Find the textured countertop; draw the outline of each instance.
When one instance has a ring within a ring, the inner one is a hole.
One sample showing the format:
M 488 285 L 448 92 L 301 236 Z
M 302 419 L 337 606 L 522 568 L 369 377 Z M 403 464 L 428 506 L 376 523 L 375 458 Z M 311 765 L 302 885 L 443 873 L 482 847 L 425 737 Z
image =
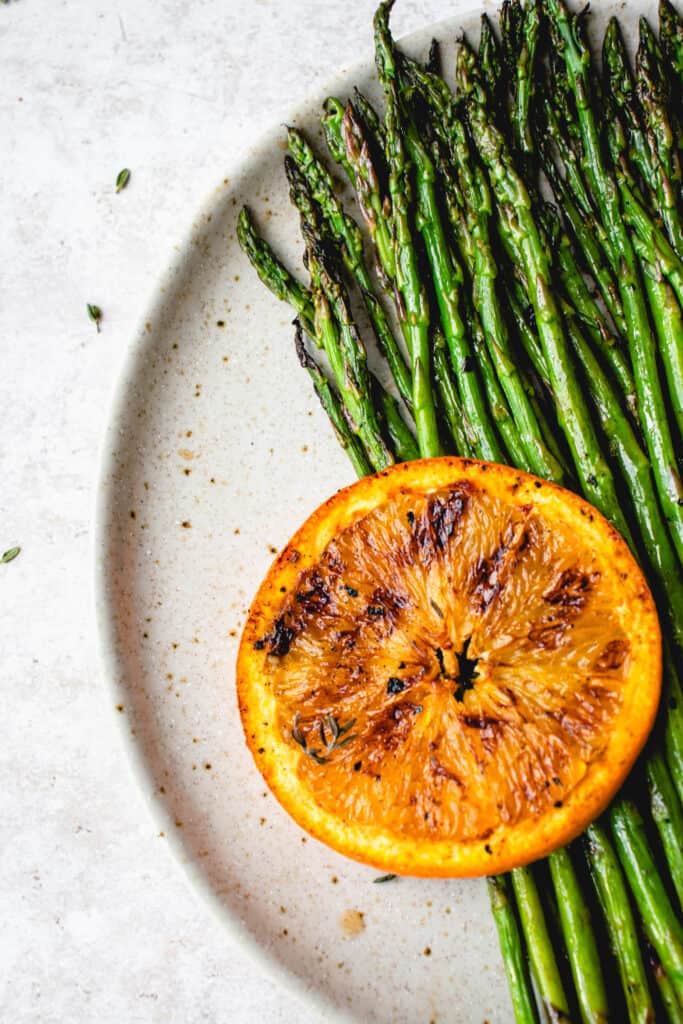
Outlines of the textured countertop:
M 0 552 L 21 544 L 21 555 L 0 568 L 0 626 L 4 707 L 0 766 L 0 865 L 4 929 L 0 941 L 0 1016 L 17 1024 L 25 1022 L 256 1022 L 303 1024 L 317 1018 L 269 980 L 224 932 L 189 889 L 143 810 L 118 739 L 97 662 L 91 598 L 91 521 L 98 443 L 105 421 L 108 397 L 128 343 L 157 278 L 203 197 L 225 174 L 237 171 L 241 152 L 309 90 L 322 84 L 334 71 L 370 52 L 373 0 L 336 4 L 290 0 L 106 0 L 12 0 L 0 6 L 1 138 L 0 407 L 4 424 L 0 436 Z M 398 34 L 455 12 L 444 0 L 401 0 L 393 23 Z M 133 171 L 128 189 L 116 196 L 113 181 L 124 166 Z M 103 309 L 101 334 L 86 316 L 88 301 Z

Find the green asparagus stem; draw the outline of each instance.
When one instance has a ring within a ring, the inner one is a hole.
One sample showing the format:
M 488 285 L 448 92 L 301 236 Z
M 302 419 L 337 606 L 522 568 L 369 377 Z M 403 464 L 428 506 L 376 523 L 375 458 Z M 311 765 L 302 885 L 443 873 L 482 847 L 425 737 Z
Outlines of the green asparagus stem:
M 589 331 L 593 344 L 609 365 L 620 388 L 627 407 L 634 417 L 634 422 L 639 423 L 638 416 L 637 394 L 629 359 L 612 333 L 601 312 L 591 295 L 585 280 L 575 260 L 568 237 L 560 235 L 556 249 L 561 278 L 573 308 Z
M 683 689 L 675 667 L 674 655 L 669 644 L 664 644 L 664 672 L 662 702 L 666 710 L 664 726 L 664 742 L 667 764 L 680 801 L 683 807 Z
M 609 1019 L 609 1011 L 599 955 L 592 930 L 589 908 L 585 900 L 568 851 L 563 848 L 550 856 L 549 865 L 557 902 L 560 922 L 582 1018 L 584 1024 L 605 1024 Z
M 668 607 L 672 631 L 679 644 L 683 644 L 683 587 L 676 553 L 670 541 L 666 523 L 662 516 L 656 494 L 649 461 L 623 410 L 617 394 L 585 339 L 575 313 L 568 312 L 565 319 L 569 339 L 575 354 L 585 373 L 585 378 L 598 419 L 612 454 L 617 459 L 632 496 L 632 508 L 650 564 L 661 580 Z M 544 355 L 538 352 L 525 324 L 515 296 L 511 296 L 510 301 L 521 331 L 520 337 L 537 371 L 543 377 L 548 377 Z M 566 237 L 555 238 L 556 253 L 561 263 Z
M 652 164 L 661 169 L 658 196 L 662 205 L 661 212 L 672 242 L 679 254 L 683 256 L 683 223 L 677 201 L 680 197 L 682 176 L 677 144 L 669 113 L 670 87 L 668 79 L 664 72 L 664 58 L 658 42 L 645 18 L 641 17 L 639 23 L 639 43 L 636 55 L 636 90 L 643 116 L 652 155 Z
M 576 323 L 568 320 L 568 331 L 570 340 L 578 359 L 585 371 L 585 379 L 590 391 L 597 416 L 613 454 L 619 463 L 630 490 L 632 513 L 637 521 L 649 561 L 661 580 L 669 604 L 672 630 L 679 643 L 683 643 L 683 589 L 676 554 L 672 546 L 657 500 L 649 461 L 619 403 L 612 386 L 584 338 Z
M 677 154 L 670 155 L 666 169 L 655 144 L 652 128 L 646 133 L 640 126 L 638 111 L 645 108 L 637 103 L 625 48 L 616 20 L 610 22 L 602 50 L 610 69 L 609 77 L 615 102 L 623 114 L 631 140 L 630 154 L 656 195 L 656 205 L 664 220 L 670 240 L 683 253 L 683 225 L 678 208 L 677 195 L 680 191 L 680 167 Z M 669 389 L 669 395 L 679 430 L 683 431 L 683 348 L 680 343 L 683 317 L 679 303 L 668 287 L 658 264 L 652 262 L 647 246 L 640 237 L 634 237 L 631 242 L 638 257 L 643 281 L 659 342 L 659 348 Z M 657 80 L 652 84 L 654 56 L 641 58 L 640 78 L 651 121 L 668 116 L 660 95 L 663 89 Z M 617 122 L 612 119 L 609 134 L 610 147 L 625 188 L 636 190 L 636 183 L 628 179 L 626 139 Z M 647 24 L 641 24 L 641 49 L 649 53 L 648 38 L 651 47 L 655 45 Z M 669 127 L 668 134 L 669 149 L 673 148 L 673 136 Z M 668 136 L 664 129 L 659 135 Z
M 328 147 L 334 160 L 343 167 L 356 193 L 360 209 L 378 255 L 378 269 L 386 290 L 390 288 L 395 278 L 395 256 L 388 218 L 390 207 L 388 197 L 383 195 L 369 143 L 352 105 L 343 106 L 337 98 L 329 97 L 323 105 L 322 125 Z
M 675 294 L 665 279 L 658 264 L 650 262 L 648 251 L 639 238 L 633 238 L 633 245 L 640 259 L 642 276 L 659 339 L 659 349 L 667 381 L 671 408 L 681 436 L 683 439 L 683 312 Z
M 683 999 L 683 925 L 673 909 L 668 896 L 659 876 L 656 864 L 648 843 L 642 818 L 631 800 L 621 799 L 611 808 L 610 817 L 612 831 L 620 861 L 634 895 L 650 940 L 679 999 Z
M 487 92 L 491 100 L 492 109 L 497 118 L 503 106 L 502 90 L 503 74 L 501 49 L 488 16 L 483 14 L 480 22 L 481 26 L 478 59 Z
M 532 987 L 529 976 L 523 942 L 511 902 L 508 881 L 502 876 L 487 878 L 490 903 L 497 929 L 512 1001 L 516 1024 L 538 1024 L 539 1020 Z
M 679 92 L 683 84 L 683 20 L 669 0 L 660 0 L 659 7 L 660 35 L 661 44 L 674 72 L 678 77 Z
M 257 233 L 248 207 L 243 207 L 238 217 L 237 228 L 237 236 L 240 245 L 266 286 L 280 299 L 291 305 L 298 315 L 307 334 L 314 339 L 315 333 L 313 321 L 313 307 L 310 294 L 306 288 L 292 276 L 275 256 L 271 248 Z
M 647 775 L 652 815 L 658 830 L 674 886 L 678 897 L 680 908 L 683 909 L 683 812 L 664 759 L 659 751 L 654 751 L 647 760 Z
M 640 415 L 661 503 L 680 554 L 683 559 L 683 500 L 683 492 L 675 467 L 674 451 L 658 369 L 655 340 L 650 327 L 645 298 L 639 277 L 635 253 L 622 215 L 617 184 L 606 168 L 591 100 L 590 77 L 590 53 L 581 36 L 580 26 L 575 16 L 569 14 L 562 0 L 544 0 L 557 47 L 564 61 L 575 102 L 583 145 L 583 169 L 588 183 L 599 207 L 603 224 L 610 242 L 614 264 L 619 268 L 618 280 L 627 329 L 633 369 L 638 393 Z
M 462 270 L 448 247 L 440 215 L 434 182 L 435 177 L 433 165 L 424 147 L 418 143 L 414 130 L 411 126 L 406 133 L 406 142 L 416 170 L 420 228 L 430 264 L 442 325 L 453 363 L 465 412 L 477 437 L 473 447 L 478 457 L 492 461 L 505 461 L 502 449 L 486 411 L 486 403 L 475 366 L 474 354 L 469 342 L 467 327 L 460 311 L 460 297 L 464 281 Z M 501 412 L 504 416 L 507 411 L 501 408 Z
M 661 53 L 648 25 L 641 18 L 641 37 L 636 65 L 638 85 L 633 80 L 626 50 L 617 21 L 614 17 L 609 23 L 603 46 L 603 63 L 607 70 L 607 86 L 616 111 L 622 116 L 630 144 L 628 156 L 639 171 L 655 198 L 654 206 L 663 218 L 670 240 L 679 253 L 683 253 L 683 222 L 679 206 L 681 168 L 667 107 L 668 95 L 658 68 Z
M 365 95 L 356 88 L 354 88 L 354 92 L 353 105 L 368 132 L 372 133 L 378 147 L 383 154 L 385 151 L 385 139 L 384 126 L 381 121 L 379 116 Z
M 372 469 L 359 440 L 352 432 L 344 416 L 338 395 L 320 367 L 306 349 L 304 344 L 302 327 L 299 321 L 296 321 L 295 345 L 300 364 L 310 375 L 314 388 L 322 406 L 327 414 L 339 443 L 348 456 L 356 473 L 360 477 L 372 474 Z
M 490 237 L 489 222 L 493 212 L 490 192 L 480 168 L 471 166 L 464 129 L 454 112 L 450 98 L 440 82 L 406 61 L 409 78 L 416 81 L 449 147 L 457 166 L 458 185 L 437 145 L 433 147 L 434 163 L 425 148 L 414 141 L 416 133 L 413 127 L 406 135 L 418 172 L 426 170 L 427 185 L 432 186 L 437 165 L 442 179 L 447 185 L 446 205 L 462 259 L 472 272 L 472 301 L 476 314 L 475 336 L 483 328 L 486 347 L 480 347 L 480 365 L 490 406 L 500 411 L 496 422 L 509 456 L 517 464 L 527 464 L 529 471 L 562 483 L 563 469 L 547 444 L 533 405 L 511 349 L 508 332 L 496 289 L 498 271 Z M 480 414 L 464 395 L 463 401 L 475 423 L 479 422 Z M 464 282 L 462 271 L 458 268 L 460 290 Z M 430 211 L 436 205 L 432 197 Z M 461 199 L 458 206 L 455 192 Z
M 548 932 L 538 889 L 531 868 L 523 867 L 511 872 L 512 885 L 516 900 L 516 904 L 527 946 L 531 968 L 542 1007 L 546 1018 L 558 1024 L 567 1024 L 570 1020 L 570 1011 L 551 940 Z
M 419 449 L 411 432 L 401 415 L 397 401 L 377 383 L 374 389 L 375 403 L 381 410 L 386 427 L 397 462 L 404 462 L 419 458 Z
M 561 162 L 564 168 L 567 185 L 579 208 L 585 215 L 591 217 L 596 209 L 584 176 L 580 158 L 581 148 L 578 127 L 572 113 L 572 103 L 571 92 L 564 67 L 556 55 L 551 61 L 551 67 L 546 84 L 547 90 L 542 102 L 543 112 L 545 116 L 547 133 L 556 145 Z M 598 225 L 598 236 L 601 246 L 607 242 L 602 225 Z
M 394 460 L 383 439 L 370 393 L 370 385 L 364 348 L 355 326 L 343 285 L 321 249 L 309 240 L 306 256 L 313 286 L 315 315 L 315 331 L 327 356 L 334 378 L 342 396 L 352 430 L 360 437 L 373 469 L 380 470 L 391 464 Z
M 288 132 L 289 151 L 308 184 L 313 198 L 319 205 L 333 236 L 340 245 L 343 259 L 349 273 L 358 283 L 381 350 L 387 360 L 399 392 L 408 405 L 411 399 L 411 384 L 410 375 L 383 308 L 376 294 L 364 259 L 363 240 L 359 226 L 344 210 L 334 191 L 334 183 L 328 171 L 316 157 L 304 136 L 297 129 L 289 127 Z
M 520 16 L 518 33 L 519 39 L 515 62 L 513 85 L 512 128 L 515 147 L 527 160 L 533 157 L 534 145 L 529 115 L 531 105 L 535 92 L 535 84 L 534 67 L 541 23 L 541 12 L 538 0 L 527 0 Z M 513 4 L 518 5 L 520 0 L 513 0 Z
M 683 1006 L 679 1001 L 675 991 L 651 943 L 646 940 L 646 947 L 649 963 L 655 983 L 659 992 L 660 1000 L 666 1014 L 666 1018 L 669 1024 L 683 1024 Z
M 611 946 L 617 961 L 628 1012 L 630 1024 L 654 1024 L 655 1017 L 644 964 L 640 949 L 637 929 L 629 900 L 629 896 L 619 863 L 606 830 L 601 823 L 595 822 L 588 829 L 586 835 L 586 846 L 590 870 L 603 911 Z
M 653 309 L 653 315 L 660 315 L 659 328 L 660 351 L 666 372 L 670 395 L 676 416 L 679 422 L 683 385 L 681 381 L 681 366 L 683 356 L 676 323 L 671 324 L 671 316 L 676 319 L 676 310 L 667 296 L 666 289 L 662 289 L 662 278 L 666 278 L 677 298 L 679 308 L 683 302 L 683 263 L 656 222 L 652 219 L 624 176 L 620 175 L 619 180 L 624 206 L 625 219 L 635 230 L 633 245 L 644 264 L 650 280 L 645 282 L 655 299 L 661 295 L 659 303 L 663 312 Z M 677 474 L 678 486 L 681 487 L 680 478 Z
M 464 417 L 456 387 L 452 377 L 445 338 L 441 329 L 436 329 L 432 340 L 435 380 L 439 391 L 442 412 L 455 446 L 456 454 L 466 457 L 472 456 L 471 440 L 476 438 L 476 434 L 471 430 L 467 421 Z
M 420 450 L 423 457 L 439 455 L 441 451 L 438 435 L 431 383 L 431 364 L 429 338 L 429 307 L 425 288 L 420 278 L 409 216 L 411 194 L 410 167 L 403 143 L 400 120 L 400 103 L 397 87 L 397 71 L 391 50 L 384 42 L 388 29 L 388 17 L 394 0 L 386 0 L 379 6 L 374 19 L 377 69 L 385 92 L 387 105 L 385 119 L 391 207 L 391 224 L 396 263 L 396 284 L 402 298 L 401 309 L 409 337 L 413 392 L 413 407 Z
M 599 235 L 597 221 L 592 210 L 588 213 L 580 208 L 574 200 L 569 183 L 561 178 L 556 169 L 547 140 L 539 139 L 539 148 L 544 170 L 573 237 L 582 256 L 586 267 L 596 284 L 607 309 L 620 335 L 626 338 L 626 327 L 618 287 L 609 262 L 605 257 L 605 248 Z
M 556 397 L 561 425 L 572 453 L 577 473 L 586 496 L 604 512 L 626 538 L 630 535 L 615 489 L 612 475 L 602 455 L 584 398 L 576 387 L 573 369 L 560 313 L 553 294 L 550 261 L 532 214 L 531 203 L 525 185 L 513 166 L 503 138 L 487 115 L 485 95 L 477 79 L 473 54 L 464 44 L 459 51 L 456 72 L 460 87 L 469 100 L 468 109 L 469 124 L 498 201 L 501 221 L 505 220 L 506 226 L 517 249 L 526 278 L 533 283 L 528 297 L 534 309 L 539 338 L 543 347 L 546 369 Z
M 629 141 L 629 156 L 652 192 L 657 192 L 657 177 L 646 133 L 643 126 L 628 55 L 617 17 L 612 17 L 608 24 L 603 42 L 603 69 L 606 91 L 614 106 L 613 114 L 621 116 Z

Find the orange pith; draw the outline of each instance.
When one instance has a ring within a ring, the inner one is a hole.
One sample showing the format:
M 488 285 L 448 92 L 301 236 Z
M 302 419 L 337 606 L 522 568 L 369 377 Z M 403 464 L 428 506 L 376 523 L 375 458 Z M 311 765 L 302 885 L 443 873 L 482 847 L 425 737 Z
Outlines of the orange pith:
M 248 744 L 274 795 L 304 828 L 345 855 L 404 874 L 460 876 L 499 872 L 542 856 L 576 836 L 608 803 L 629 771 L 651 728 L 659 697 L 661 665 L 659 628 L 655 608 L 644 578 L 622 539 L 601 515 L 575 495 L 510 468 L 447 457 L 410 463 L 361 481 L 335 495 L 308 519 L 272 566 L 253 603 L 240 646 L 237 675 L 238 698 Z

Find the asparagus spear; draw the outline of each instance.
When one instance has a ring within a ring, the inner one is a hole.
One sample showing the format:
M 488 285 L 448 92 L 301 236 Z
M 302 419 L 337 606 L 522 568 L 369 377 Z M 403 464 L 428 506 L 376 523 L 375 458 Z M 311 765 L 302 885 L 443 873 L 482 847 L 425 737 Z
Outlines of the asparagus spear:
M 418 203 L 420 227 L 431 269 L 441 321 L 453 364 L 464 409 L 476 437 L 473 447 L 478 457 L 494 461 L 503 461 L 504 455 L 494 429 L 486 413 L 486 401 L 477 374 L 474 353 L 469 341 L 467 327 L 460 310 L 460 297 L 464 281 L 462 269 L 447 245 L 434 185 L 434 169 L 425 148 L 418 142 L 413 126 L 407 126 L 406 143 L 416 168 Z M 510 416 L 506 409 L 499 407 L 501 416 Z
M 648 960 L 659 995 L 669 1024 L 683 1024 L 683 1005 L 679 1001 L 675 991 L 660 961 L 654 948 L 650 942 L 646 941 Z
M 601 354 L 610 367 L 621 390 L 626 406 L 634 417 L 634 421 L 638 423 L 637 395 L 629 360 L 611 331 L 605 319 L 590 293 L 588 286 L 576 262 L 568 237 L 560 232 L 556 250 L 561 279 L 571 304 L 589 332 L 594 346 Z
M 558 906 L 559 916 L 582 1018 L 584 1024 L 606 1024 L 609 1018 L 609 1011 L 599 955 L 592 930 L 589 909 L 582 892 L 567 848 L 555 852 L 549 859 L 550 870 Z
M 529 976 L 523 943 L 518 924 L 510 898 L 509 885 L 504 876 L 488 877 L 487 882 L 491 907 L 498 933 L 514 1011 L 517 1024 L 538 1024 L 539 1020 L 531 982 Z
M 441 330 L 437 329 L 434 333 L 432 344 L 433 350 L 435 380 L 440 394 L 442 411 L 450 433 L 455 445 L 456 453 L 466 457 L 472 455 L 472 442 L 476 437 L 461 409 L 459 396 L 451 374 L 445 338 Z
M 406 425 L 402 431 L 399 423 L 400 413 L 391 411 L 394 401 L 377 381 L 368 379 L 364 349 L 352 319 L 347 299 L 341 288 L 341 283 L 330 273 L 328 264 L 328 283 L 341 303 L 339 308 L 346 320 L 342 325 L 341 342 L 348 341 L 346 356 L 336 350 L 326 352 L 337 375 L 343 373 L 344 357 L 350 360 L 353 372 L 348 384 L 354 394 L 360 382 L 361 391 L 365 387 L 364 405 L 371 404 L 368 388 L 372 387 L 377 406 L 384 409 L 385 422 L 397 454 L 403 461 L 415 450 L 410 440 L 412 436 Z M 293 277 L 276 257 L 268 243 L 258 235 L 248 211 L 244 208 L 238 217 L 238 237 L 260 277 L 273 293 L 291 305 L 298 314 L 298 322 L 318 347 L 324 347 L 315 323 L 315 303 L 310 291 Z M 321 224 L 318 218 L 314 224 L 304 219 L 304 229 L 311 247 L 318 253 L 318 259 L 323 258 L 323 251 L 320 247 Z M 377 420 L 369 429 L 375 430 L 373 465 L 377 468 L 386 463 L 387 453 L 382 456 L 382 444 L 379 424 Z M 314 221 L 317 215 L 313 206 L 299 193 L 296 199 L 305 216 Z M 336 326 L 332 325 L 325 335 L 327 345 L 334 344 Z M 320 398 L 336 429 L 338 424 L 330 413 L 330 401 L 324 401 L 316 387 Z M 356 453 L 347 452 L 356 466 Z M 305 367 L 313 377 L 312 366 L 307 363 Z M 322 384 L 320 378 L 314 377 L 314 383 Z M 345 386 L 340 385 L 343 394 Z M 357 416 L 358 407 L 354 406 Z
M 541 12 L 538 0 L 527 0 L 519 18 L 518 36 L 514 63 L 511 118 L 513 136 L 516 150 L 528 161 L 533 159 L 534 147 L 529 114 L 535 91 L 534 67 L 541 23 Z M 519 0 L 512 0 L 510 7 L 519 6 Z
M 659 7 L 660 34 L 661 44 L 673 70 L 678 77 L 679 92 L 683 84 L 683 20 L 669 0 L 660 0 Z
M 643 280 L 660 342 L 659 349 L 668 385 L 668 392 L 673 414 L 682 438 L 683 432 L 683 312 L 675 294 L 661 272 L 659 264 L 650 262 L 650 254 L 639 238 L 633 238 L 634 248 L 639 257 Z
M 503 106 L 502 86 L 503 82 L 503 74 L 501 50 L 490 21 L 486 14 L 482 14 L 480 23 L 481 25 L 478 58 L 487 92 L 490 98 L 494 116 L 498 117 L 502 110 Z
M 683 645 L 683 589 L 676 554 L 670 542 L 657 500 L 649 462 L 628 420 L 620 406 L 610 383 L 574 321 L 568 320 L 568 332 L 573 348 L 585 372 L 585 380 L 590 390 L 596 414 L 615 457 L 619 463 L 630 491 L 632 513 L 638 523 L 649 560 L 662 582 L 670 610 L 671 627 L 679 643 Z
M 678 897 L 680 908 L 683 909 L 683 847 L 681 842 L 683 835 L 683 812 L 664 759 L 659 751 L 654 751 L 647 760 L 647 777 L 650 794 L 650 803 L 653 818 L 657 827 L 674 886 Z
M 548 117 L 543 128 L 538 131 L 538 147 L 544 171 L 550 183 L 556 199 L 585 263 L 586 268 L 595 282 L 605 305 L 620 335 L 626 337 L 626 327 L 617 283 L 608 260 L 605 259 L 605 246 L 594 211 L 580 208 L 571 188 L 569 179 L 565 180 L 560 177 L 550 151 L 549 140 L 556 141 L 560 136 L 559 126 L 554 118 Z M 550 104 L 546 103 L 546 110 L 550 112 Z
M 664 742 L 667 764 L 680 801 L 683 807 L 683 690 L 675 666 L 674 655 L 670 648 L 670 644 L 664 644 L 664 681 L 662 702 L 667 711 L 664 726 Z
M 333 98 L 325 102 L 323 125 L 330 150 L 345 168 L 356 191 L 363 215 L 377 250 L 381 270 L 386 288 L 393 284 L 399 297 L 398 310 L 402 329 L 410 350 L 412 367 L 411 402 L 417 393 L 420 403 L 415 414 L 419 437 L 422 430 L 421 450 L 423 454 L 436 454 L 440 449 L 429 379 L 423 368 L 429 356 L 428 341 L 428 312 L 426 297 L 420 287 L 414 259 L 407 261 L 407 267 L 398 270 L 389 212 L 391 208 L 388 198 L 382 196 L 369 145 L 353 107 L 349 103 L 345 109 Z M 404 202 L 400 220 L 400 253 L 412 253 L 406 206 Z
M 381 413 L 381 419 L 386 428 L 397 462 L 404 462 L 419 458 L 419 450 L 412 433 L 401 415 L 398 401 L 384 389 L 376 378 L 372 377 L 373 395 L 376 406 Z
M 572 453 L 577 473 L 586 496 L 606 514 L 625 537 L 629 537 L 629 531 L 618 500 L 611 472 L 602 455 L 585 401 L 576 387 L 569 349 L 565 336 L 560 311 L 554 298 L 549 257 L 533 217 L 529 196 L 523 181 L 514 168 L 501 133 L 495 128 L 487 114 L 485 95 L 476 74 L 474 56 L 467 46 L 461 45 L 458 54 L 456 73 L 460 87 L 468 99 L 468 115 L 471 131 L 489 175 L 500 213 L 516 246 L 527 280 L 534 283 L 528 296 L 535 314 L 539 338 L 543 347 L 546 368 L 557 400 L 561 425 Z
M 590 870 L 604 914 L 611 945 L 617 961 L 628 1012 L 630 1024 L 652 1024 L 655 1018 L 635 922 L 625 882 L 607 831 L 600 822 L 595 822 L 586 831 L 586 846 Z
M 627 154 L 635 158 L 643 176 L 653 182 L 652 186 L 671 241 L 683 252 L 683 227 L 678 209 L 677 194 L 680 190 L 680 167 L 677 154 L 669 160 L 670 166 L 664 167 L 654 142 L 652 129 L 646 132 L 640 128 L 633 84 L 624 45 L 614 18 L 606 34 L 603 50 L 611 68 L 612 95 L 628 120 L 632 146 L 628 149 L 624 133 L 617 120 L 611 119 L 608 138 L 613 160 L 618 167 L 617 176 L 623 182 L 622 189 L 638 190 L 628 171 Z M 683 326 L 683 314 L 676 298 L 671 292 L 657 263 L 653 261 L 647 246 L 640 237 L 633 237 L 632 244 L 637 256 L 650 309 L 657 334 L 671 401 L 679 430 L 683 432 L 683 348 L 680 343 Z M 667 118 L 666 110 L 662 111 L 663 101 L 657 97 L 662 88 L 656 82 L 648 88 L 650 119 Z M 640 77 L 646 82 L 655 77 L 649 66 L 654 60 L 640 59 L 649 70 L 641 70 Z M 646 47 L 649 29 L 644 22 L 645 28 L 641 28 L 641 48 Z
M 371 474 L 372 469 L 361 443 L 351 430 L 343 412 L 338 395 L 318 364 L 306 349 L 303 337 L 303 329 L 299 320 L 296 321 L 295 347 L 301 366 L 308 371 L 321 404 L 327 414 L 339 443 L 348 456 L 356 473 L 360 477 Z
M 651 944 L 646 939 L 646 945 L 648 949 L 648 960 L 653 978 L 659 994 L 659 1002 L 664 1014 L 661 1020 L 665 1020 L 670 1024 L 683 1024 L 683 1006 L 679 1001 L 668 977 Z
M 656 303 L 653 313 L 659 320 L 660 351 L 664 365 L 675 414 L 680 426 L 680 411 L 683 398 L 683 385 L 681 381 L 681 367 L 683 357 L 676 319 L 676 309 L 663 286 L 662 277 L 666 279 L 676 295 L 679 308 L 683 302 L 683 262 L 668 241 L 664 233 L 650 216 L 623 173 L 617 172 L 623 201 L 625 218 L 636 232 L 633 241 L 634 250 L 639 254 L 650 280 L 646 282 Z M 681 487 L 680 477 L 676 475 L 679 489 Z
M 415 250 L 409 211 L 411 198 L 410 167 L 400 130 L 400 106 L 396 78 L 396 69 L 390 50 L 382 44 L 384 29 L 394 0 L 386 0 L 379 7 L 375 16 L 376 62 L 380 79 L 385 91 L 386 101 L 385 129 L 389 175 L 389 195 L 391 202 L 391 234 L 394 245 L 395 263 L 395 283 L 401 298 L 399 309 L 409 341 L 413 395 L 413 408 L 420 451 L 424 458 L 441 454 L 431 383 L 431 365 L 429 335 L 430 314 L 426 290 L 421 280 Z
M 523 867 L 510 872 L 518 912 L 527 944 L 531 968 L 541 1004 L 546 1018 L 558 1024 L 567 1024 L 570 1020 L 570 1010 L 547 927 L 538 889 L 531 868 Z
M 371 463 L 377 471 L 393 463 L 393 458 L 383 439 L 370 393 L 370 385 L 364 348 L 353 319 L 343 284 L 319 245 L 311 244 L 310 239 L 307 250 L 307 261 L 313 284 L 316 334 L 320 337 L 338 387 L 343 397 L 351 427 L 361 440 Z
M 615 110 L 623 119 L 629 142 L 628 156 L 640 173 L 654 198 L 654 208 L 663 218 L 670 240 L 679 252 L 683 252 L 683 223 L 679 206 L 681 179 L 681 169 L 667 107 L 667 95 L 656 63 L 662 56 L 647 23 L 641 20 L 641 36 L 636 67 L 638 84 L 634 81 L 624 43 L 617 20 L 613 17 L 608 25 L 603 45 L 603 64 L 607 71 L 606 82 Z
M 683 558 L 683 501 L 683 490 L 675 468 L 674 450 L 658 368 L 655 341 L 650 326 L 645 298 L 639 277 L 635 253 L 621 213 L 619 190 L 615 180 L 609 173 L 604 160 L 592 103 L 590 80 L 590 52 L 582 38 L 580 25 L 575 16 L 570 15 L 562 0 L 545 0 L 545 5 L 554 33 L 555 44 L 564 60 L 568 78 L 574 96 L 583 145 L 583 167 L 586 179 L 596 200 L 611 247 L 613 260 L 619 271 L 618 280 L 627 329 L 633 369 L 638 393 L 640 415 L 661 502 L 679 553 Z
M 608 23 L 603 42 L 602 53 L 605 88 L 614 106 L 614 114 L 621 117 L 630 142 L 630 157 L 652 192 L 657 192 L 657 177 L 646 133 L 643 126 L 628 56 L 617 17 L 612 17 Z
M 297 129 L 290 127 L 288 131 L 289 151 L 308 184 L 312 197 L 319 205 L 333 236 L 339 244 L 344 262 L 349 273 L 358 283 L 381 350 L 387 360 L 400 394 L 409 405 L 411 398 L 411 384 L 410 375 L 383 308 L 375 292 L 364 258 L 362 234 L 357 224 L 344 210 L 334 191 L 334 185 L 328 171 L 316 157 L 304 136 Z M 288 176 L 292 185 L 292 171 L 287 163 Z
M 328 147 L 334 160 L 343 167 L 356 193 L 361 212 L 378 255 L 378 271 L 386 289 L 391 288 L 395 278 L 395 257 L 392 238 L 387 217 L 390 208 L 388 197 L 383 195 L 369 143 L 365 133 L 352 104 L 343 105 L 335 98 L 329 97 L 323 105 L 322 125 Z
M 384 126 L 378 114 L 366 96 L 356 88 L 354 88 L 353 106 L 364 125 L 367 132 L 371 132 L 381 153 L 385 153 L 385 137 Z
M 298 172 L 290 165 L 290 194 L 300 210 L 302 229 L 307 245 L 305 260 L 310 274 L 313 288 L 314 336 L 325 351 L 338 387 L 343 397 L 350 426 L 361 440 L 372 466 L 378 471 L 395 461 L 382 436 L 371 395 L 366 352 L 353 318 L 345 288 L 323 245 L 323 224 L 315 204 Z M 274 263 L 272 259 L 254 264 L 262 272 L 264 280 Z M 269 246 L 261 240 L 258 251 L 260 259 L 268 256 Z
M 266 286 L 280 299 L 291 305 L 297 313 L 306 332 L 311 338 L 315 338 L 314 317 L 313 305 L 308 289 L 294 278 L 274 254 L 271 248 L 257 233 L 248 207 L 243 207 L 238 217 L 237 228 L 237 236 L 240 245 Z
M 415 81 L 430 109 L 435 127 L 448 142 L 455 166 L 451 171 L 437 144 L 433 146 L 434 160 L 447 187 L 446 206 L 463 261 L 469 266 L 472 276 L 472 301 L 485 338 L 487 349 L 481 349 L 481 367 L 490 404 L 506 412 L 498 421 L 498 427 L 513 462 L 526 462 L 531 472 L 562 482 L 563 470 L 555 456 L 549 449 L 535 410 L 511 349 L 507 328 L 496 290 L 497 268 L 489 231 L 489 221 L 493 213 L 490 192 L 480 168 L 471 166 L 464 129 L 453 109 L 450 97 L 441 82 L 412 63 L 405 61 L 408 78 Z M 413 127 L 406 136 L 416 150 L 414 160 L 418 170 L 427 168 L 427 180 L 430 185 L 436 169 L 423 146 L 413 141 L 416 134 Z M 500 380 L 504 397 L 500 392 L 496 378 Z
M 656 864 L 648 843 L 642 818 L 632 801 L 621 798 L 611 809 L 610 818 L 613 835 L 621 863 L 641 913 L 650 940 L 679 1000 L 683 999 L 683 925 L 673 909 L 658 873 Z
M 636 54 L 636 91 L 639 99 L 654 164 L 661 168 L 661 192 L 662 214 L 674 247 L 683 256 L 683 225 L 678 204 L 682 182 L 681 167 L 675 135 L 669 112 L 670 86 L 664 71 L 663 55 L 658 42 L 645 18 L 641 17 L 639 21 L 639 43 Z

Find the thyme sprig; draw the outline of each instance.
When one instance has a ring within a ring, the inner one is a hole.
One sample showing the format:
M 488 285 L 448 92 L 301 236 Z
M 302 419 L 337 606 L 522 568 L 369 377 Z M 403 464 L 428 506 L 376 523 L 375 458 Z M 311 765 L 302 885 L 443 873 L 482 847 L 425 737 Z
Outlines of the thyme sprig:
M 291 731 L 291 736 L 307 756 L 311 757 L 317 764 L 326 764 L 329 760 L 329 756 L 335 749 L 343 747 L 358 737 L 355 733 L 349 734 L 356 721 L 355 717 L 351 719 L 342 727 L 336 718 L 330 714 L 324 715 L 320 722 L 319 731 L 322 747 L 310 747 L 299 725 L 300 715 L 298 711 L 295 715 Z
M 88 318 L 96 325 L 97 333 L 100 333 L 100 325 L 102 317 L 102 311 L 98 305 L 87 303 L 87 310 Z

